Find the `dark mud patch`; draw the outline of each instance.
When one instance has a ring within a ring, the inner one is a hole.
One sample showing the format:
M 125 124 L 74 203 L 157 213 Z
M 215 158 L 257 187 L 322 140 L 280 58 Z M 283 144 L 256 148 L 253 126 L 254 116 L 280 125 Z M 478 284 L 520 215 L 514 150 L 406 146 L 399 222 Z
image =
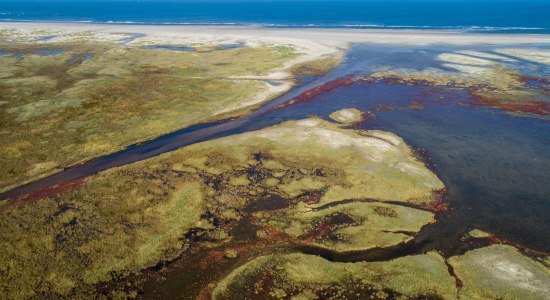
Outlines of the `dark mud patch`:
M 454 271 L 454 269 L 447 259 L 445 259 L 445 264 L 447 267 L 449 274 L 453 277 L 455 281 L 455 285 L 457 289 L 457 297 L 460 292 L 460 290 L 463 286 L 463 282 L 461 280 L 456 274 Z
M 250 213 L 261 211 L 277 210 L 289 207 L 293 202 L 286 199 L 280 196 L 276 195 L 269 195 L 257 200 L 248 205 L 248 206 L 245 210 Z
M 385 261 L 413 254 L 421 253 L 420 249 L 429 241 L 419 241 L 411 240 L 411 241 L 393 246 L 381 248 L 374 248 L 367 250 L 358 251 L 340 252 L 332 251 L 325 248 L 309 245 L 297 245 L 292 248 L 302 253 L 320 256 L 332 262 L 356 262 L 367 261 L 371 262 L 378 261 Z

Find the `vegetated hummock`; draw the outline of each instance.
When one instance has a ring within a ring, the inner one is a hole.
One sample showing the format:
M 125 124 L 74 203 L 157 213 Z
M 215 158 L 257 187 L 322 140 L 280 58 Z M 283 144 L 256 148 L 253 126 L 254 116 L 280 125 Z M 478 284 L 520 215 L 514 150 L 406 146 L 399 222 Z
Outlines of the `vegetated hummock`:
M 283 299 L 289 297 L 300 299 L 316 299 L 326 296 L 342 299 L 367 298 L 381 299 L 392 298 L 489 299 L 546 299 L 550 290 L 550 273 L 547 267 L 524 256 L 511 246 L 495 245 L 470 251 L 461 256 L 453 256 L 447 260 L 454 270 L 456 278 L 450 274 L 444 258 L 436 252 L 429 252 L 425 254 L 406 256 L 388 261 L 347 263 L 332 262 L 317 256 L 298 253 L 286 254 L 277 254 L 256 258 L 236 269 L 220 281 L 212 291 L 212 299 L 258 299 Z M 460 285 L 456 285 L 458 278 Z
M 189 246 L 204 240 L 213 245 L 224 243 L 232 239 L 231 230 L 239 221 L 247 216 L 247 206 L 257 205 L 253 218 L 263 233 L 258 235 L 276 242 L 276 235 L 281 236 L 281 243 L 289 239 L 298 244 L 313 245 L 340 252 L 399 244 L 408 240 L 424 225 L 433 221 L 433 213 L 421 209 L 436 201 L 433 192 L 444 187 L 441 181 L 416 159 L 411 150 L 399 137 L 387 132 L 343 129 L 339 125 L 315 118 L 287 122 L 268 128 L 192 145 L 161 156 L 103 172 L 85 179 L 82 184 L 56 196 L 6 207 L 0 215 L 0 235 L 4 251 L 0 252 L 0 288 L 11 298 L 94 295 L 96 284 L 113 281 L 183 255 Z M 286 199 L 287 206 L 262 208 L 262 202 L 274 196 Z M 327 225 L 320 233 L 319 224 Z M 402 206 L 396 203 L 401 203 L 419 208 Z
M 285 69 L 289 62 L 303 54 L 291 46 L 265 43 L 231 49 L 204 51 L 151 50 L 143 47 L 122 45 L 111 36 L 101 37 L 92 34 L 77 33 L 60 35 L 46 43 L 28 41 L 22 37 L 9 42 L 10 33 L 0 36 L 0 52 L 7 54 L 0 57 L 0 186 L 0 190 L 5 190 L 87 160 L 119 150 L 127 146 L 198 123 L 244 114 L 262 102 L 285 91 L 290 86 L 292 77 L 283 79 L 283 84 L 276 86 L 265 80 L 256 79 Z M 324 70 L 334 64 L 334 58 L 324 58 L 319 62 L 310 62 L 314 70 Z
M 312 209 L 306 204 L 300 203 L 294 209 L 272 212 L 259 212 L 254 215 L 260 225 L 280 230 L 286 234 L 297 237 L 307 244 L 325 248 L 335 252 L 361 251 L 392 246 L 412 240 L 415 233 L 419 232 L 421 227 L 429 223 L 435 222 L 433 213 L 418 209 L 408 207 L 377 202 L 350 202 L 319 209 Z
M 298 299 L 316 299 L 325 296 L 341 299 L 371 298 L 376 299 L 397 298 L 401 297 L 405 298 L 438 297 L 446 299 L 456 298 L 457 292 L 454 278 L 449 274 L 443 257 L 435 252 L 429 252 L 425 254 L 404 257 L 389 261 L 377 262 L 363 262 L 351 263 L 331 262 L 318 256 L 298 253 L 286 254 L 277 254 L 257 258 L 236 269 L 218 283 L 211 294 L 213 299 L 283 299 L 294 296 Z
M 493 245 L 488 247 L 472 250 L 460 256 L 450 257 L 449 262 L 458 277 L 462 279 L 463 285 L 460 295 L 465 298 L 518 299 L 546 299 L 550 293 L 550 271 L 548 267 L 524 256 L 516 249 L 512 246 L 498 245 Z
M 363 120 L 363 113 L 360 111 L 354 108 L 347 108 L 349 109 L 344 109 L 334 112 L 329 115 L 330 118 L 338 122 L 345 124 L 351 124 L 359 122 Z

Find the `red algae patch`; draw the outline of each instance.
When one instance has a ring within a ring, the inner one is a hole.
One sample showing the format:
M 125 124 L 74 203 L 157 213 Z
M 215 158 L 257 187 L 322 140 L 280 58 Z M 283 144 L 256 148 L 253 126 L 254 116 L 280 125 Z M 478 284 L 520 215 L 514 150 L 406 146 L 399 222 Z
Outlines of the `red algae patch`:
M 509 112 L 514 113 L 525 113 L 537 115 L 542 116 L 546 116 L 550 115 L 550 102 L 545 101 L 529 100 L 522 100 L 515 102 L 510 102 L 506 100 L 497 98 L 488 98 L 483 96 L 475 95 L 471 103 L 472 105 L 482 107 L 487 107 L 499 109 Z
M 341 77 L 324 83 L 320 85 L 306 91 L 291 100 L 290 101 L 275 108 L 276 109 L 282 108 L 291 105 L 304 102 L 310 101 L 322 94 L 333 90 L 340 87 L 350 86 L 354 84 L 358 79 L 353 75 L 351 74 L 344 77 Z
M 45 198 L 52 197 L 66 192 L 72 189 L 82 185 L 85 181 L 83 178 L 74 180 L 57 184 L 53 186 L 43 189 L 34 192 L 17 198 L 12 200 L 14 201 L 10 203 L 11 204 L 0 207 L 0 210 L 6 209 L 12 205 L 16 205 L 25 202 L 30 202 Z

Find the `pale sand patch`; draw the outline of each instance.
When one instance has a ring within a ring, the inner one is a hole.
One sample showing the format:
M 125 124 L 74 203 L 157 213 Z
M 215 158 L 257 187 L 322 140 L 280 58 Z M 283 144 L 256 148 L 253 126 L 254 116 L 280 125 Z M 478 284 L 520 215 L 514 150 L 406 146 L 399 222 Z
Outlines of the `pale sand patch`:
M 490 66 L 497 65 L 498 63 L 494 61 L 486 59 L 478 58 L 460 54 L 450 53 L 444 53 L 437 56 L 439 60 L 451 63 L 466 64 L 480 66 Z
M 0 36 L 4 41 L 11 42 L 38 42 L 37 39 L 45 37 L 50 35 L 59 34 L 63 31 L 53 30 L 49 30 L 39 29 L 39 27 L 35 28 L 26 28 L 10 27 L 6 27 L 2 26 L 0 21 Z
M 443 65 L 449 68 L 455 69 L 461 73 L 459 77 L 453 78 L 456 84 L 463 84 L 469 86 L 473 86 L 481 84 L 485 84 L 495 89 L 502 91 L 509 91 L 513 89 L 524 85 L 513 73 L 507 72 L 506 68 L 500 65 L 489 66 L 469 65 L 465 65 L 453 63 L 444 63 Z M 446 74 L 440 74 L 437 80 L 441 80 L 447 76 Z
M 97 31 L 71 32 L 70 32 L 59 32 L 51 34 L 56 36 L 46 40 L 40 40 L 36 43 L 46 44 L 53 43 L 76 42 L 80 41 L 97 42 L 120 42 L 126 39 L 132 38 L 132 34 L 124 33 L 99 32 Z
M 397 147 L 403 144 L 404 144 L 404 142 L 402 138 L 392 133 L 384 131 L 378 130 L 369 130 L 368 132 L 370 136 L 385 140 L 386 141 Z
M 547 65 L 550 65 L 550 50 L 540 49 L 528 49 L 510 48 L 505 49 L 498 49 L 494 51 L 496 52 L 512 56 L 531 61 Z
M 214 116 L 226 113 L 247 107 L 254 106 L 276 97 L 283 94 L 289 90 L 290 90 L 293 85 L 292 81 L 277 81 L 281 84 L 277 85 L 271 84 L 267 82 L 262 82 L 265 84 L 264 88 L 258 90 L 255 95 L 251 100 L 239 103 L 232 106 L 229 106 L 221 110 L 214 114 Z
M 351 124 L 359 122 L 363 120 L 363 114 L 361 111 L 354 108 L 347 108 L 349 109 L 345 109 L 339 110 L 330 114 L 329 117 L 334 120 L 340 123 L 345 124 Z
M 504 245 L 494 245 L 484 248 L 468 251 L 464 255 L 451 257 L 449 261 L 453 267 L 457 276 L 463 281 L 464 286 L 461 293 L 464 298 L 491 299 L 547 299 L 550 294 L 550 271 L 543 265 L 521 254 L 518 250 L 513 247 Z
M 463 54 L 482 58 L 493 59 L 510 62 L 514 62 L 517 61 L 513 59 L 508 57 L 493 54 L 480 51 L 466 50 L 462 50 L 454 52 L 456 53 Z

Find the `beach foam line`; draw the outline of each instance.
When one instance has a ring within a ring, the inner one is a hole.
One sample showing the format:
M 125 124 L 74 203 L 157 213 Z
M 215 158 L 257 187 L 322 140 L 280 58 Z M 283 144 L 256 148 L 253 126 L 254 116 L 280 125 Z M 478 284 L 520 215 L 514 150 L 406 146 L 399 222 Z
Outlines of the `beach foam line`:
M 432 30 L 451 30 L 467 32 L 488 32 L 515 31 L 519 33 L 522 31 L 538 31 L 541 33 L 550 33 L 550 28 L 538 27 L 505 26 L 507 27 L 487 26 L 442 26 L 420 25 L 395 25 L 373 24 L 326 24 L 312 23 L 304 24 L 282 23 L 272 23 L 232 22 L 150 22 L 126 20 L 109 20 L 105 21 L 91 20 L 38 20 L 24 19 L 0 18 L 0 22 L 22 22 L 27 23 L 31 22 L 46 23 L 89 23 L 94 24 L 147 25 L 174 25 L 197 26 L 232 26 L 255 27 L 278 28 L 319 28 L 336 29 L 341 28 L 345 29 L 362 28 L 389 29 L 409 29 Z

